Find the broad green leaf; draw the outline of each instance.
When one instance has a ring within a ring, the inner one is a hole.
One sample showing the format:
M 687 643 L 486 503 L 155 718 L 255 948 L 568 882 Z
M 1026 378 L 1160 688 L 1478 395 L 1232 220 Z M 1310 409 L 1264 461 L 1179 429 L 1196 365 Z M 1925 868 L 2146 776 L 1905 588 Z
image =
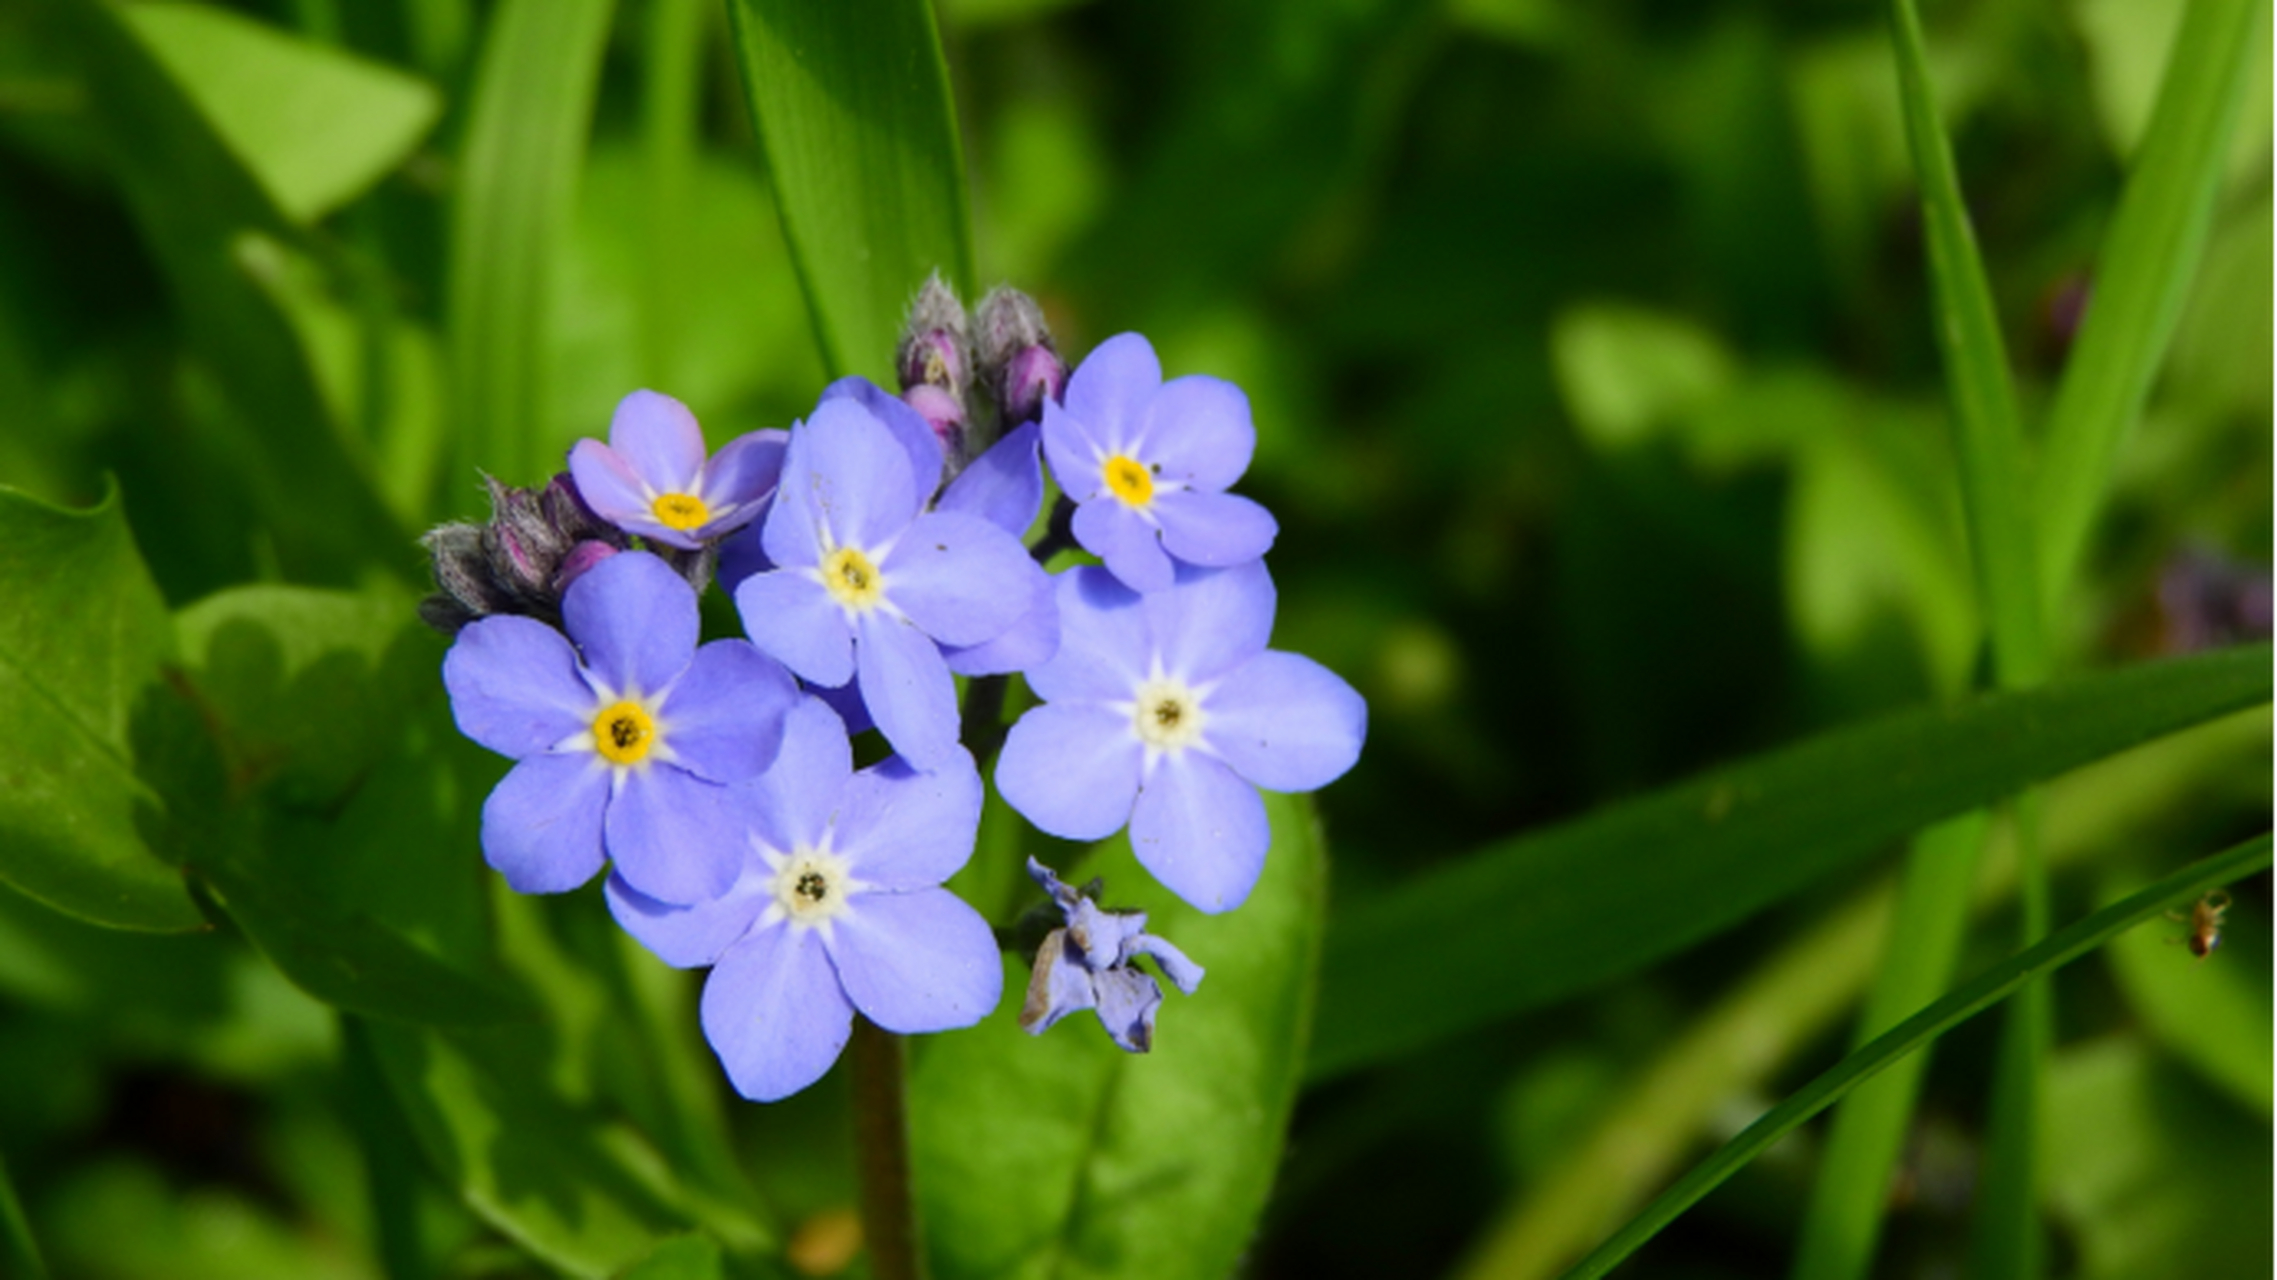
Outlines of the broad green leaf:
M 2049 413 L 2036 495 L 2043 523 L 2039 581 L 2049 600 L 2059 599 L 2085 551 L 2121 440 L 2139 416 L 2180 315 L 2206 243 L 2228 151 L 2258 51 L 2266 51 L 2268 5 L 2260 0 L 2192 0 L 2174 44 L 2155 111 L 2098 259 L 2092 298 Z
M 0 881 L 58 910 L 113 927 L 153 930 L 193 929 L 205 924 L 177 871 L 154 855 L 140 829 L 162 808 L 157 796 L 137 778 L 132 722 L 173 644 L 169 619 L 127 527 L 116 492 L 86 513 L 54 508 L 11 490 L 0 491 L 0 676 L 0 721 L 10 728 L 0 747 Z
M 111 172 L 166 278 L 181 327 L 220 392 L 196 444 L 247 484 L 256 498 L 254 512 L 213 512 L 214 518 L 244 521 L 243 537 L 263 540 L 286 575 L 300 580 L 346 583 L 372 561 L 407 569 L 409 534 L 387 513 L 362 460 L 329 407 L 298 337 L 260 281 L 277 256 L 268 247 L 300 243 L 300 234 L 111 5 L 41 0 L 31 10 L 47 55 L 85 76 L 89 123 L 102 141 Z
M 671 1171 L 629 1131 L 558 1097 L 549 1084 L 549 1043 L 539 1031 L 457 1033 L 373 1025 L 372 1043 L 383 1074 L 426 1159 L 479 1216 L 553 1269 L 577 1277 L 607 1278 L 648 1256 L 662 1239 L 692 1226 L 671 1207 Z
M 448 1023 L 482 1023 L 533 1015 L 533 1005 L 490 968 L 475 814 L 496 767 L 453 732 L 437 679 L 442 643 L 413 622 L 410 599 L 391 591 L 362 595 L 284 587 L 246 587 L 221 593 L 184 611 L 179 619 L 182 666 L 171 684 L 199 732 L 173 735 L 175 769 L 159 776 L 179 825 L 180 851 L 264 954 L 302 989 L 340 1008 L 385 1018 Z
M 1836 1280 L 1869 1275 L 1893 1169 L 1910 1125 L 1918 1083 L 1930 1057 L 1926 1051 L 1902 1061 L 1852 1093 L 1837 1112 L 1813 1190 L 1791 1274 L 1799 1280 Z M 1965 936 L 1970 893 L 1988 828 L 1983 813 L 1972 813 L 1932 827 L 1916 838 L 1906 864 L 1888 944 L 1854 1044 L 1864 1044 L 1946 989 Z
M 1540 832 L 1517 837 L 1343 911 L 1331 932 L 1323 972 L 1323 1008 L 1310 1071 L 1329 1077 L 1549 1001 L 1670 954 L 1942 818 L 1990 803 L 2028 783 L 2270 697 L 2270 650 L 2256 646 L 2059 682 L 2030 692 L 1990 695 L 1950 709 L 1912 711 L 1826 734 Z M 1608 910 L 1619 914 L 1619 929 L 1606 928 Z
M 431 85 L 402 72 L 281 31 L 221 9 L 197 5 L 130 5 L 121 11 L 128 25 L 164 66 L 287 216 L 305 224 L 348 202 L 407 157 L 441 112 L 441 98 Z
M 2277 1071 L 2272 1052 L 2272 1023 L 2267 958 L 2267 917 L 2232 902 L 2221 948 L 2201 962 L 2180 944 L 2190 932 L 2190 904 L 2176 910 L 2183 922 L 2170 921 L 2165 929 L 2143 929 L 2116 941 L 2109 952 L 2110 965 L 2137 1018 L 2155 1041 L 2265 1119 L 2272 1114 L 2272 1077 Z M 2138 877 L 2114 878 L 2106 885 L 2105 898 L 2115 898 L 2140 886 Z M 2240 934 L 2259 931 L 2258 946 L 2241 944 Z
M 2208 889 L 2245 878 L 2271 866 L 2272 839 L 2267 835 L 2191 864 L 2131 896 L 2095 912 L 1979 974 L 1833 1066 L 1778 1104 L 1688 1173 L 1567 1274 L 1570 1280 L 1593 1280 L 1619 1264 L 1683 1212 L 1782 1137 L 1864 1082 L 1961 1022 L 2015 992 L 2022 985 L 2076 959 L 2159 914 L 2160 910 L 2192 899 Z
M 1253 1233 L 1279 1160 L 1303 1058 L 1325 885 L 1325 863 L 1308 799 L 1267 796 L 1275 839 L 1261 882 L 1239 911 L 1206 917 L 1155 886 L 1118 839 L 1063 873 L 1077 881 L 1104 875 L 1107 905 L 1146 907 L 1150 931 L 1172 941 L 1208 971 L 1195 997 L 1167 990 L 1151 1054 L 1130 1056 L 1112 1046 L 1093 1014 L 1076 1014 L 1033 1039 L 1016 1024 L 1027 967 L 1008 961 L 1006 1000 L 981 1026 L 921 1043 L 912 1072 L 910 1107 L 917 1190 L 936 1277 L 1221 1277 L 1231 1272 Z
M 729 0 L 737 57 L 785 229 L 830 374 L 860 374 L 891 386 L 891 359 L 907 305 L 929 274 L 937 270 L 963 295 L 973 287 L 973 273 L 962 157 L 938 30 L 926 0 L 885 0 L 860 6 L 807 3 L 803 0 Z
M 2199 1280 L 2204 1277 L 2257 1275 L 2270 1264 L 2272 1177 L 2268 1131 L 2133 1036 L 2099 1036 L 2054 1055 L 2046 1094 L 2049 1120 L 2042 1148 L 2048 1175 L 2047 1205 L 2077 1247 L 2074 1274 L 2082 1280 Z M 2119 940 L 2123 944 L 2157 931 L 2146 927 Z
M 1572 307 L 1558 316 L 1551 333 L 1552 365 L 1567 409 L 1589 443 L 1608 451 L 1632 445 L 1730 391 L 1738 373 L 1732 356 L 1713 331 L 1677 315 L 1630 305 L 1595 303 Z
M 546 325 L 556 284 L 554 270 L 569 226 L 613 7 L 611 0 L 508 0 L 493 10 L 478 67 L 451 215 L 451 273 L 447 328 L 457 430 L 464 451 L 456 463 L 461 474 L 484 469 L 514 483 L 530 483 L 561 468 L 562 459 L 543 444 L 541 424 L 546 395 Z
M 1910 0 L 1891 0 L 1890 9 L 1907 140 L 1921 187 L 1937 338 L 1952 406 L 1955 442 L 1981 607 L 1990 631 L 2000 685 L 2006 688 L 2028 687 L 2046 675 L 2045 640 L 2035 576 L 2039 568 L 2022 431 L 1999 322 L 1931 82 L 1918 15 Z

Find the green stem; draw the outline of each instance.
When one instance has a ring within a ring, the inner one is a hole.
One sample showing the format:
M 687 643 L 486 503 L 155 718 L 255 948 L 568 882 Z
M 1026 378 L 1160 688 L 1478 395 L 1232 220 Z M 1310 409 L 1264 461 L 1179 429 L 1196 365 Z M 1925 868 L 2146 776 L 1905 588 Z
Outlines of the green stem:
M 1647 1208 L 1567 1273 L 1568 1280 L 1588 1280 L 1602 1276 L 1780 1138 L 1830 1106 L 1860 1084 L 1955 1025 L 2004 998 L 2031 979 L 2075 959 L 2170 907 L 2271 866 L 2272 837 L 2266 835 L 2193 863 L 2137 893 L 2104 908 L 1979 975 L 1847 1057 L 1770 1110 L 1654 1200 Z
M 902 1038 L 857 1016 L 852 1034 L 851 1065 L 862 1227 L 876 1280 L 922 1280 L 925 1275 L 911 1179 L 905 1085 L 906 1057 Z

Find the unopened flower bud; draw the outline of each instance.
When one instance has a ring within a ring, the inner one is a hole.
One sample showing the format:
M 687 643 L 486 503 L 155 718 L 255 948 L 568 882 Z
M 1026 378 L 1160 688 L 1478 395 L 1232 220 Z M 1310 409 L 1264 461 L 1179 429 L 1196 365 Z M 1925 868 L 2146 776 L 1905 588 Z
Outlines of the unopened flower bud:
M 998 406 L 1004 430 L 1041 418 L 1044 401 L 1060 397 L 1067 374 L 1041 310 L 1033 299 L 1016 289 L 1000 286 L 982 301 L 976 319 L 980 387 Z
M 969 456 L 965 451 L 966 422 L 965 409 L 962 399 L 941 388 L 926 383 L 908 388 L 901 398 L 924 419 L 941 446 L 945 457 L 954 465 Z
M 896 367 L 901 390 L 906 393 L 920 386 L 935 387 L 960 400 L 967 386 L 971 361 L 966 312 L 950 288 L 937 273 L 930 276 L 913 302 L 905 329 L 896 352 Z
M 449 635 L 477 618 L 503 613 L 536 617 L 551 623 L 559 621 L 560 598 L 569 581 L 606 555 L 630 545 L 624 534 L 598 519 L 582 501 L 568 475 L 556 475 L 544 489 L 520 489 L 485 476 L 493 513 L 486 524 L 453 523 L 438 527 L 421 540 L 430 552 L 438 592 L 420 605 L 421 618 Z M 573 569 L 564 570 L 573 553 L 579 557 Z

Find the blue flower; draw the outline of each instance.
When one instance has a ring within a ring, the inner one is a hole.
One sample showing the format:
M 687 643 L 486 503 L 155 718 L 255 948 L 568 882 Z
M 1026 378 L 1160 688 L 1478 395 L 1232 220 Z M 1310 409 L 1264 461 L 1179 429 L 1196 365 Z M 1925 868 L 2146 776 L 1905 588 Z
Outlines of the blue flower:
M 484 804 L 481 836 L 486 858 L 518 892 L 559 892 L 578 887 L 612 858 L 623 878 L 662 901 L 691 902 L 715 895 L 734 883 L 742 847 L 721 806 L 726 785 L 761 773 L 777 756 L 784 717 L 799 696 L 786 671 L 746 642 L 731 639 L 699 647 L 695 589 L 654 555 L 626 551 L 603 559 L 570 583 L 561 607 L 568 638 L 532 618 L 497 614 L 461 629 L 442 667 L 457 725 L 473 741 L 518 761 Z
M 1119 580 L 1139 592 L 1170 587 L 1175 561 L 1200 566 L 1230 566 L 1258 559 L 1271 547 L 1278 528 L 1268 511 L 1251 500 L 1224 492 L 1247 469 L 1256 441 L 1246 398 L 1235 385 L 1210 376 L 1187 376 L 1165 383 L 1154 350 L 1140 334 L 1122 334 L 1095 348 L 1066 383 L 1064 403 L 1047 399 L 1043 403 L 1043 449 L 1061 489 L 1077 504 L 1072 530 L 1080 545 L 1100 557 Z
M 1156 1010 L 1164 997 L 1156 980 L 1132 963 L 1140 956 L 1150 956 L 1182 994 L 1193 995 L 1205 972 L 1169 942 L 1144 932 L 1147 917 L 1143 911 L 1106 911 L 1031 857 L 1027 870 L 1052 897 L 1065 916 L 1065 927 L 1050 931 L 1039 950 L 1019 1020 L 1029 1034 L 1040 1034 L 1071 1011 L 1094 1008 L 1113 1041 L 1127 1052 L 1142 1053 L 1151 1050 Z
M 755 520 L 775 486 L 783 461 L 786 433 L 770 430 L 750 433 L 730 443 L 707 460 L 703 436 L 694 415 L 679 401 L 654 391 L 638 390 L 623 398 L 612 417 L 609 443 L 588 439 L 576 443 L 568 461 L 580 495 L 596 514 L 625 531 L 689 551 Z
M 1275 589 L 1261 561 L 1226 569 L 1179 568 L 1173 586 L 1141 596 L 1098 567 L 1078 567 L 1058 577 L 1061 644 L 1054 658 L 1026 675 L 1043 704 L 1028 711 L 1009 732 L 995 775 L 1004 799 L 1043 831 L 1069 839 L 1099 840 L 1127 824 L 1137 859 L 1179 897 L 1205 912 L 1228 911 L 1246 898 L 1261 871 L 1270 836 L 1258 789 L 1305 792 L 1328 784 L 1355 764 L 1366 730 L 1366 704 L 1347 683 L 1308 657 L 1266 649 L 1275 607 Z
M 667 963 L 680 967 L 712 966 L 699 1009 L 705 1034 L 740 1094 L 764 1102 L 785 1097 L 820 1079 L 843 1049 L 856 1011 L 887 1030 L 913 1034 L 974 1025 L 1001 997 L 1002 969 L 993 935 L 983 917 L 940 885 L 971 857 L 983 799 L 979 774 L 962 749 L 933 772 L 917 773 L 897 758 L 855 773 L 845 730 L 828 707 L 810 697 L 789 715 L 779 762 L 761 777 L 731 789 L 743 835 L 740 877 L 721 898 L 684 908 L 656 901 L 616 874 L 607 882 L 607 901 L 620 924 Z
M 808 420 L 794 428 L 780 488 L 761 532 L 767 568 L 743 579 L 732 593 L 751 640 L 810 684 L 836 687 L 858 682 L 863 706 L 898 754 L 920 769 L 936 768 L 960 754 L 955 686 L 942 646 L 975 646 L 999 640 L 1031 611 L 1037 569 L 1020 542 L 986 517 L 957 510 L 923 510 L 939 474 L 940 452 L 918 422 L 919 439 L 908 439 L 854 395 L 826 396 Z

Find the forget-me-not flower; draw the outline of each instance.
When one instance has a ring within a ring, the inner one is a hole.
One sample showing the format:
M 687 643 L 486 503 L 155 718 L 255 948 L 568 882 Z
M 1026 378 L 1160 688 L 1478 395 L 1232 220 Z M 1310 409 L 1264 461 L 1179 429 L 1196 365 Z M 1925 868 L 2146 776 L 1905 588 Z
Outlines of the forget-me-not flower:
M 959 755 L 957 698 L 943 646 L 975 646 L 1000 638 L 1031 609 L 1035 565 L 1019 542 L 990 520 L 964 511 L 923 509 L 939 474 L 940 453 L 928 434 L 920 441 L 932 471 L 918 475 L 917 452 L 856 396 L 823 399 L 809 419 L 794 428 L 779 490 L 762 530 L 765 560 L 774 567 L 745 578 L 733 592 L 751 641 L 811 684 L 835 687 L 855 681 L 870 717 L 898 754 L 920 769 L 932 769 Z
M 1182 994 L 1193 995 L 1205 972 L 1169 942 L 1145 932 L 1145 911 L 1106 911 L 1031 857 L 1027 864 L 1030 875 L 1049 893 L 1065 917 L 1065 926 L 1050 931 L 1039 950 L 1018 1022 L 1029 1034 L 1040 1034 L 1070 1012 L 1093 1008 L 1115 1044 L 1128 1052 L 1141 1053 L 1151 1050 L 1156 1012 L 1164 997 L 1156 980 L 1133 963 L 1140 956 L 1150 956 Z
M 974 1025 L 998 1004 L 1003 983 L 998 948 L 985 919 L 941 884 L 972 855 L 982 801 L 982 782 L 963 750 L 931 772 L 919 773 L 896 758 L 855 773 L 845 730 L 825 704 L 808 697 L 789 715 L 779 762 L 761 777 L 730 790 L 744 835 L 741 878 L 716 900 L 683 908 L 656 902 L 616 875 L 606 885 L 610 908 L 621 925 L 667 963 L 680 967 L 712 966 L 699 1007 L 704 1032 L 741 1095 L 763 1102 L 806 1088 L 826 1072 L 847 1041 L 856 1011 L 890 1032 L 919 1033 Z
M 1171 585 L 1175 561 L 1202 566 L 1228 566 L 1258 559 L 1271 547 L 1278 525 L 1260 504 L 1225 491 L 1247 469 L 1256 438 L 1246 396 L 1223 379 L 1193 374 L 1164 383 L 1158 359 L 1145 337 L 1126 332 L 1096 347 L 1067 381 L 1063 400 L 1043 403 L 1043 447 L 1059 486 L 1077 505 L 1072 528 L 1077 541 L 1134 591 L 1158 591 Z
M 741 639 L 698 646 L 698 608 L 694 588 L 655 555 L 629 550 L 601 560 L 571 583 L 561 602 L 567 637 L 533 618 L 499 614 L 462 628 L 442 667 L 457 724 L 469 739 L 518 761 L 483 805 L 481 837 L 486 858 L 518 892 L 560 892 L 585 883 L 610 859 L 623 879 L 661 901 L 692 902 L 717 894 L 736 881 L 743 845 L 722 809 L 726 785 L 758 774 L 774 761 L 797 690 L 784 668 Z
M 595 513 L 623 530 L 687 551 L 750 523 L 760 514 L 781 470 L 787 440 L 784 431 L 766 430 L 745 434 L 707 459 L 704 438 L 694 415 L 678 400 L 654 391 L 636 390 L 621 400 L 611 420 L 609 443 L 582 439 L 571 450 L 568 463 L 580 494 Z
M 1026 675 L 1043 704 L 1029 710 L 1009 732 L 995 775 L 1005 801 L 1042 830 L 1068 839 L 1097 840 L 1128 824 L 1134 853 L 1163 884 L 1203 912 L 1223 912 L 1243 902 L 1259 876 L 1270 838 L 1259 789 L 1302 792 L 1324 786 L 1355 764 L 1366 729 L 1366 704 L 1346 682 L 1308 657 L 1266 649 L 1277 599 L 1262 561 L 1225 569 L 1180 568 L 1172 587 L 1141 595 L 1098 567 L 1079 567 L 1058 576 L 1062 638 L 1056 657 Z

